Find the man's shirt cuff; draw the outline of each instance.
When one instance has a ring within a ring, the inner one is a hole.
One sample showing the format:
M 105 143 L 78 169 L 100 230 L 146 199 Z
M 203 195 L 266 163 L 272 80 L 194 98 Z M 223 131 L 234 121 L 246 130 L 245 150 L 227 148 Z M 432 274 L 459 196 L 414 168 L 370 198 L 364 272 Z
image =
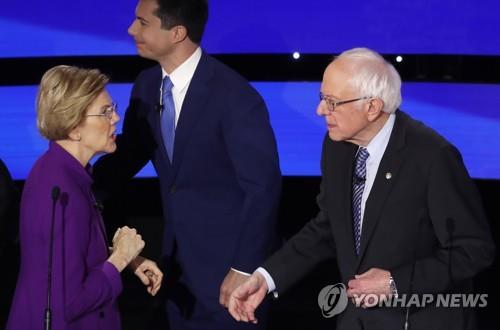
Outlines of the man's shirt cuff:
M 248 276 L 251 276 L 251 274 L 241 271 L 231 267 L 231 270 L 237 273 Z
M 278 298 L 278 294 L 276 290 L 276 286 L 271 276 L 264 268 L 260 267 L 255 271 L 258 272 L 264 277 L 268 287 L 268 293 L 273 293 L 274 298 Z

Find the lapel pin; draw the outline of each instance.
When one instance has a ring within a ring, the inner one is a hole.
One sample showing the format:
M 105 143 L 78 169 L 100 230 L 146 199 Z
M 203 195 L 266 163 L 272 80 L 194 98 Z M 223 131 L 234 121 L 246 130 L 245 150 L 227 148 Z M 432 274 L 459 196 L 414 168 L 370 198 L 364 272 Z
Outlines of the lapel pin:
M 388 172 L 385 174 L 385 178 L 388 180 L 390 180 L 392 177 L 392 173 Z

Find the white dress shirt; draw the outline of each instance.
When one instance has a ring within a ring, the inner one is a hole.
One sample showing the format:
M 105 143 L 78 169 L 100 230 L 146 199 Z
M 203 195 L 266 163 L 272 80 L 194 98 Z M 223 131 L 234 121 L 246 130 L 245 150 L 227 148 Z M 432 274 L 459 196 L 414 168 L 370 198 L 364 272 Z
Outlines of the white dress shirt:
M 380 162 L 383 156 L 389 141 L 393 128 L 395 120 L 395 114 L 391 114 L 382 128 L 369 143 L 366 148 L 369 154 L 366 163 L 366 178 L 361 203 L 361 217 L 360 230 L 362 230 L 365 206 L 376 176 Z
M 184 62 L 179 66 L 169 75 L 166 72 L 162 67 L 162 80 L 165 76 L 169 76 L 173 84 L 172 93 L 174 103 L 175 111 L 175 125 L 177 128 L 177 123 L 179 118 L 183 103 L 190 83 L 199 62 L 201 58 L 202 52 L 199 46 L 192 55 Z M 161 86 L 160 87 L 160 96 L 161 94 Z
M 361 202 L 361 219 L 360 228 L 362 229 L 365 205 L 370 193 L 372 187 L 382 158 L 387 146 L 394 126 L 395 118 L 395 114 L 391 114 L 382 128 L 369 143 L 366 148 L 369 154 L 366 163 L 366 180 Z M 268 288 L 268 292 L 273 292 L 274 297 L 277 297 L 276 287 L 274 281 L 268 272 L 264 268 L 260 267 L 255 271 L 263 275 L 266 281 Z

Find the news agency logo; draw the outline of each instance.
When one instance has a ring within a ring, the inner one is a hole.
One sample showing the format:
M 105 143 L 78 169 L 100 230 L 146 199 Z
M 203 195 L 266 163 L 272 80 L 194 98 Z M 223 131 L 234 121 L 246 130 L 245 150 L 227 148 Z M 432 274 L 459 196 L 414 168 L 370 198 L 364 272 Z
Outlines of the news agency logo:
M 407 307 L 420 308 L 424 308 L 429 306 L 433 306 L 439 308 L 455 308 L 459 307 L 464 308 L 482 308 L 487 307 L 488 294 L 473 294 L 449 293 L 447 294 L 413 294 L 409 295 L 403 294 L 397 297 L 388 298 L 382 298 L 375 294 L 367 294 L 355 295 L 353 298 L 353 302 L 356 307 L 360 307 L 363 306 L 368 308 L 375 307 L 409 308 Z
M 488 306 L 488 294 L 469 294 L 453 293 L 441 294 L 413 294 L 409 295 L 403 294 L 393 298 L 384 297 L 374 294 L 363 294 L 353 296 L 351 300 L 356 307 L 362 307 L 369 308 L 374 307 L 397 308 L 424 308 L 429 306 L 433 306 L 439 308 L 455 308 L 459 307 L 466 308 L 483 308 Z M 331 285 L 325 286 L 320 292 L 318 296 L 318 304 L 321 310 L 323 317 L 330 318 L 343 312 L 347 306 L 348 300 L 346 286 L 342 283 L 338 283 Z
M 338 283 L 333 285 L 329 285 L 323 288 L 320 292 L 318 296 L 318 304 L 321 310 L 323 317 L 330 318 L 343 312 L 347 306 L 348 300 L 346 289 L 345 285 L 342 283 Z

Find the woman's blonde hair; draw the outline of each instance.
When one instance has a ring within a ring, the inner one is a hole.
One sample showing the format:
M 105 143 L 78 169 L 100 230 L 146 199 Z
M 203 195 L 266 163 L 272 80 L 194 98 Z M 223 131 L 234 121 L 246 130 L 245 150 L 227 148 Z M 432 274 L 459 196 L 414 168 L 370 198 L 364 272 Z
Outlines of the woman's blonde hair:
M 36 104 L 37 112 L 37 125 L 40 132 L 43 136 L 50 140 L 56 140 L 67 139 L 71 131 L 84 121 L 87 109 L 105 88 L 106 84 L 109 82 L 109 78 L 96 69 L 84 69 L 72 66 L 61 65 L 49 69 L 43 76 L 39 87 Z

